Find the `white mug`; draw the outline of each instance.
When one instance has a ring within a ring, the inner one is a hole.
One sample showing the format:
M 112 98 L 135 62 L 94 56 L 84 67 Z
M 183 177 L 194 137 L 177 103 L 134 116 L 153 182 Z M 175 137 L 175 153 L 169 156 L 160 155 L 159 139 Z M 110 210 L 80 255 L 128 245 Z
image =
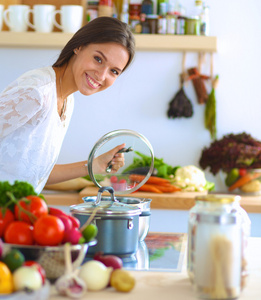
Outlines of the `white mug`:
M 2 30 L 3 24 L 3 17 L 4 5 L 0 4 L 0 32 Z
M 56 10 L 54 13 L 54 17 L 53 21 L 55 26 L 62 30 L 63 32 L 70 33 L 74 33 L 79 29 L 81 28 L 83 20 L 83 7 L 79 5 L 62 5 L 60 10 Z M 56 20 L 56 15 L 60 13 L 61 19 L 61 24 L 59 24 Z
M 53 31 L 53 15 L 56 7 L 53 5 L 35 5 L 34 4 L 33 9 L 30 9 L 28 14 L 27 21 L 28 26 L 35 30 L 37 32 L 43 32 L 47 33 Z M 30 14 L 31 12 L 33 16 L 33 23 L 31 23 L 29 18 Z
M 26 5 L 9 5 L 7 9 L 5 11 L 4 9 L 3 17 L 6 24 L 9 28 L 11 31 L 18 32 L 22 32 L 27 31 L 28 27 L 26 20 L 30 6 Z

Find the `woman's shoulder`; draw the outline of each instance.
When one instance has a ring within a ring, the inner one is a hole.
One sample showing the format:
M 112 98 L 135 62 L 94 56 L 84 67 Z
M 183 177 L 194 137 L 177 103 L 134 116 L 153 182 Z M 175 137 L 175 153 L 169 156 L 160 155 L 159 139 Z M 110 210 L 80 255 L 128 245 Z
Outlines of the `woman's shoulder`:
M 52 67 L 48 66 L 49 67 L 46 67 L 30 70 L 26 72 L 19 77 L 17 78 L 17 82 L 21 87 L 21 85 L 26 86 L 24 85 L 31 86 L 40 86 L 47 85 L 53 83 L 55 83 L 55 73 Z

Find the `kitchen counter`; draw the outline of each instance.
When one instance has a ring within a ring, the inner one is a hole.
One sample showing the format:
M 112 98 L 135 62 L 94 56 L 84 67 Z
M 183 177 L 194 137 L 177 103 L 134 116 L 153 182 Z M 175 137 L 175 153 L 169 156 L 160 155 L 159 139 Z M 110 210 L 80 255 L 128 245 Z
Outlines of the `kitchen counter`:
M 123 195 L 128 196 L 140 198 L 148 198 L 152 199 L 151 206 L 152 209 L 182 210 L 188 210 L 195 205 L 195 197 L 201 195 L 206 194 L 206 192 L 185 192 L 165 193 L 159 194 L 144 192 L 133 192 L 135 193 Z M 88 196 L 97 196 L 98 188 L 94 186 L 89 186 L 78 193 L 76 192 L 58 192 L 44 191 L 43 193 L 49 205 L 68 205 L 68 206 L 82 202 L 82 198 Z M 261 213 L 261 196 L 242 196 L 240 204 L 248 213 Z M 106 192 L 103 194 L 106 195 Z
M 181 272 L 165 272 L 135 271 L 130 271 L 134 276 L 136 280 L 135 288 L 129 293 L 124 294 L 116 291 L 112 288 L 108 288 L 98 292 L 87 292 L 85 296 L 80 299 L 86 299 L 90 300 L 95 299 L 107 300 L 111 299 L 115 300 L 120 299 L 133 300 L 131 299 L 140 300 L 146 299 L 155 300 L 162 299 L 166 300 L 170 299 L 195 300 L 196 298 L 195 294 L 186 273 L 186 263 L 184 263 Z M 260 286 L 261 276 L 261 257 L 259 253 L 261 248 L 261 238 L 250 238 L 249 243 L 249 266 L 250 276 L 246 287 L 242 292 L 240 300 L 254 300 L 261 299 L 261 290 Z M 50 300 L 67 299 L 58 295 L 57 294 L 54 287 L 52 285 Z

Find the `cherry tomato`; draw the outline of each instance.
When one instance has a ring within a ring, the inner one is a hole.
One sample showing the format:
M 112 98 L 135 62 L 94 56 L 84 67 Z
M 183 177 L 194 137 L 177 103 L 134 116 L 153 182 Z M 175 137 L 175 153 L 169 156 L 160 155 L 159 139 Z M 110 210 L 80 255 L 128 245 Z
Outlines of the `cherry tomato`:
M 239 174 L 241 177 L 246 175 L 247 174 L 247 170 L 243 168 L 240 168 L 239 170 Z
M 14 215 L 11 210 L 2 208 L 0 208 L 0 237 L 2 237 L 5 231 L 7 226 L 12 222 L 14 221 Z
M 23 265 L 26 266 L 33 267 L 37 269 L 37 270 L 40 274 L 42 279 L 42 283 L 44 284 L 46 279 L 46 273 L 43 267 L 38 263 L 34 261 L 25 261 Z
M 18 244 L 27 245 L 31 245 L 34 243 L 33 234 L 33 226 L 30 224 L 26 222 L 22 221 L 15 221 L 11 223 L 7 226 L 7 227 L 4 234 L 4 239 L 6 243 Z
M 110 182 L 113 183 L 117 183 L 118 181 L 118 180 L 117 176 L 114 175 L 110 177 Z
M 25 198 L 29 201 L 28 202 L 25 200 L 21 200 L 17 203 L 20 204 L 15 206 L 15 217 L 17 220 L 24 221 L 31 223 L 33 223 L 40 217 L 48 214 L 48 207 L 45 201 L 41 198 L 37 196 L 28 196 Z M 23 208 L 23 209 L 32 214 L 31 219 L 26 213 L 22 211 L 19 207 L 19 205 Z
M 53 246 L 58 245 L 62 242 L 64 235 L 65 228 L 63 223 L 60 218 L 55 216 L 49 215 L 45 215 L 41 217 L 34 223 L 34 229 L 33 234 L 34 238 L 37 243 L 37 244 L 45 246 Z

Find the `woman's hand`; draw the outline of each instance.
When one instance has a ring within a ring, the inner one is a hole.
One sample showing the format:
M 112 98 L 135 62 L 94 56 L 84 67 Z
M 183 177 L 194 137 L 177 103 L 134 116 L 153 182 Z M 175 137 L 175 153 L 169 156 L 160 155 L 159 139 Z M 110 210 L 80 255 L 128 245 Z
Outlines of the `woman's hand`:
M 92 169 L 94 174 L 102 174 L 106 173 L 106 169 L 109 163 L 113 166 L 112 167 L 111 173 L 113 173 L 117 172 L 120 168 L 124 166 L 124 154 L 122 153 L 116 153 L 120 150 L 125 147 L 125 143 L 124 143 L 101 155 L 94 159 Z

